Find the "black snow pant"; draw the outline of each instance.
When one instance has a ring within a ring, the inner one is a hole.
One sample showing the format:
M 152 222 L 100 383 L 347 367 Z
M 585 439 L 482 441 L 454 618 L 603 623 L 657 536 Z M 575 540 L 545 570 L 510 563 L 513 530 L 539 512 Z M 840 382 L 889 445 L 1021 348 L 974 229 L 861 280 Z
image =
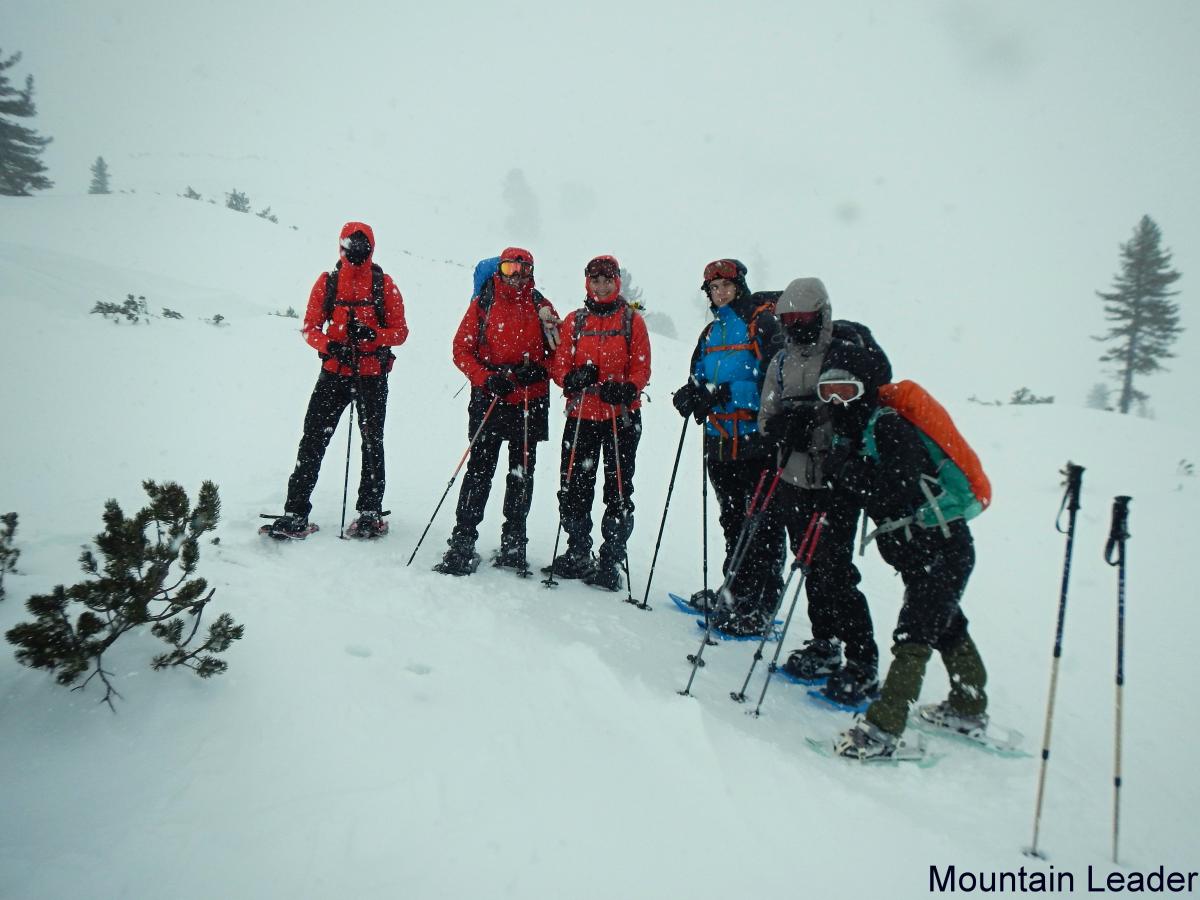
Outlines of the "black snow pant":
M 501 548 L 507 550 L 525 546 L 527 542 L 526 522 L 533 495 L 537 443 L 548 438 L 548 397 L 530 399 L 527 413 L 519 392 L 509 396 L 513 402 L 497 402 L 488 416 L 492 398 L 485 390 L 474 388 L 469 406 L 468 430 L 472 436 L 480 431 L 471 452 L 458 501 L 455 526 L 449 544 L 464 550 L 473 550 L 478 537 L 478 527 L 483 519 L 503 444 L 508 442 Z
M 619 567 L 625 558 L 627 542 L 634 526 L 633 483 L 636 453 L 642 429 L 640 410 L 618 415 L 615 436 L 612 419 L 592 420 L 568 417 L 564 429 L 560 466 L 559 510 L 563 529 L 568 534 L 568 551 L 586 555 L 592 548 L 592 509 L 601 454 L 604 468 L 603 498 L 605 509 L 601 523 L 602 542 L 599 554 L 601 565 Z M 621 480 L 618 486 L 618 459 Z
M 958 646 L 967 636 L 967 619 L 961 610 L 960 601 L 975 563 L 973 540 L 966 522 L 959 520 L 949 523 L 950 537 L 945 537 L 939 529 L 911 528 L 909 538 L 903 529 L 880 535 L 878 540 L 881 557 L 901 575 L 905 587 L 904 600 L 893 637 L 894 644 L 912 643 L 926 645 L 942 653 Z
M 285 512 L 307 516 L 311 511 L 311 495 L 316 485 L 323 458 L 341 415 L 352 400 L 356 399 L 361 446 L 361 469 L 356 508 L 360 511 L 381 511 L 385 485 L 385 475 L 383 439 L 388 388 L 386 375 L 368 376 L 344 376 L 322 370 L 311 395 L 305 418 L 295 468 L 289 479 Z
M 761 479 L 763 485 L 758 502 L 762 503 L 775 469 L 772 458 L 767 455 L 748 459 L 730 460 L 707 459 L 707 472 L 719 504 L 719 519 L 725 541 L 725 556 L 721 571 L 728 576 L 738 540 L 747 521 L 747 511 Z M 781 572 L 784 550 L 784 529 L 780 518 L 763 516 L 760 520 L 752 539 L 746 546 L 741 564 L 729 588 L 737 603 L 753 600 L 765 613 L 774 611 L 783 582 Z
M 860 505 L 854 497 L 836 489 L 805 490 L 781 481 L 769 510 L 769 515 L 777 518 L 786 527 L 794 554 L 814 512 L 824 512 L 826 517 L 805 583 L 812 636 L 818 639 L 839 639 L 844 644 L 847 659 L 876 669 L 878 662 L 878 649 L 874 638 L 873 625 L 866 598 L 858 588 L 861 578 L 853 558 Z

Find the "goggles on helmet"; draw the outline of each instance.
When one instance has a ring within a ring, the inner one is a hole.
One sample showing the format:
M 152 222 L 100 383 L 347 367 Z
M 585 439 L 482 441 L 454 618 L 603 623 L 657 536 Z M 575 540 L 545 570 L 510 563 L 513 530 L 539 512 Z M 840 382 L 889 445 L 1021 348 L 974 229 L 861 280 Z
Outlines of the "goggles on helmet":
M 499 265 L 500 274 L 504 276 L 527 275 L 532 275 L 533 271 L 533 264 L 523 260 L 502 260 Z
M 785 328 L 789 328 L 804 325 L 809 325 L 816 321 L 820 316 L 820 311 L 813 311 L 809 312 L 787 312 L 781 313 L 779 317 L 781 322 Z
M 844 379 L 819 382 L 817 389 L 818 398 L 825 403 L 835 402 L 845 405 L 861 397 L 864 392 L 864 387 L 861 381 L 854 379 Z
M 602 277 L 612 279 L 618 278 L 620 273 L 619 267 L 612 259 L 597 258 L 589 262 L 585 268 L 585 275 L 590 278 L 597 277 Z
M 722 259 L 709 263 L 704 270 L 703 276 L 705 283 L 721 279 L 727 279 L 733 281 L 738 280 L 744 273 L 741 266 L 733 259 Z

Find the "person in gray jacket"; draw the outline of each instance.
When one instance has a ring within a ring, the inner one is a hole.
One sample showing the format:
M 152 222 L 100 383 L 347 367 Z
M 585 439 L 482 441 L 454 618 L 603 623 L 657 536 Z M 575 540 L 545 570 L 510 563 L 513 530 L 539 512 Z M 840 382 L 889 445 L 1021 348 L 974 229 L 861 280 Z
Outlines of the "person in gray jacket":
M 830 348 L 843 343 L 858 347 L 867 361 L 862 376 L 875 387 L 891 380 L 891 365 L 866 326 L 833 318 L 828 292 L 819 278 L 793 279 L 782 294 L 775 309 L 786 336 L 786 346 L 773 358 L 765 377 L 759 413 L 759 429 L 778 445 L 777 461 L 784 471 L 767 514 L 786 527 L 792 546 L 796 547 L 814 512 L 825 512 L 825 521 L 805 584 L 812 637 L 802 648 L 792 652 L 782 669 L 797 679 L 813 685 L 824 681 L 823 694 L 837 705 L 860 709 L 878 689 L 878 651 L 866 598 L 858 587 L 861 577 L 853 561 L 855 533 L 862 502 L 852 494 L 831 485 L 830 479 L 843 462 L 835 445 L 829 408 L 818 399 L 816 388 Z

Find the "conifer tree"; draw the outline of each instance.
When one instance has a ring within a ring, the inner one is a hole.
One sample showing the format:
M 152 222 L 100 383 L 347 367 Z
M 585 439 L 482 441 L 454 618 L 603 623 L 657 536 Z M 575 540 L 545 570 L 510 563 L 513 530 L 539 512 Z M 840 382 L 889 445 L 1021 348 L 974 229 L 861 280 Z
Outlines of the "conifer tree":
M 16 573 L 16 563 L 21 551 L 13 546 L 13 541 L 18 521 L 18 514 L 13 512 L 0 515 L 0 601 L 5 598 L 4 579 L 5 573 Z
M 1094 339 L 1114 343 L 1099 359 L 1103 362 L 1117 363 L 1113 372 L 1119 383 L 1118 412 L 1127 415 L 1135 402 L 1147 400 L 1149 396 L 1134 387 L 1135 375 L 1147 375 L 1165 368 L 1160 362 L 1175 355 L 1168 349 L 1181 332 L 1178 304 L 1169 299 L 1179 292 L 1168 290 L 1182 275 L 1170 268 L 1171 253 L 1161 247 L 1161 230 L 1148 215 L 1144 215 L 1136 227 L 1130 241 L 1121 245 L 1121 272 L 1114 277 L 1112 292 L 1095 292 L 1104 302 L 1105 317 L 1111 324 L 1108 333 Z
M 226 207 L 232 210 L 245 213 L 249 213 L 251 209 L 251 204 L 248 195 L 234 188 L 231 192 L 226 194 Z
M 80 556 L 80 566 L 90 578 L 71 587 L 56 586 L 50 594 L 32 596 L 25 605 L 36 621 L 20 623 L 5 634 L 8 641 L 17 646 L 16 659 L 26 666 L 55 672 L 58 684 L 72 685 L 89 672 L 79 689 L 98 676 L 106 690 L 102 700 L 110 705 L 118 694 L 104 665 L 103 654 L 124 634 L 150 625 L 150 632 L 172 648 L 152 658 L 154 670 L 183 665 L 204 679 L 225 671 L 228 665 L 216 656 L 242 637 L 243 628 L 224 612 L 210 625 L 207 636 L 198 646 L 190 647 L 200 628 L 202 614 L 215 593 L 203 578 L 194 577 L 200 554 L 200 538 L 216 526 L 221 508 L 217 488 L 210 480 L 203 483 L 194 509 L 180 484 L 143 482 L 151 503 L 129 519 L 114 498 L 105 504 L 104 529 L 94 540 L 103 562 L 88 548 Z
M 89 194 L 107 194 L 111 193 L 109 185 L 109 173 L 107 164 L 102 156 L 98 156 L 96 160 L 91 167 L 92 179 L 89 189 Z
M 21 53 L 15 53 L 6 60 L 0 51 L 0 195 L 17 196 L 29 196 L 32 191 L 43 190 L 54 185 L 44 174 L 46 168 L 39 158 L 51 138 L 39 136 L 36 131 L 20 123 L 21 119 L 30 119 L 37 113 L 33 98 L 33 76 L 27 76 L 24 90 L 11 86 L 7 71 L 20 61 Z

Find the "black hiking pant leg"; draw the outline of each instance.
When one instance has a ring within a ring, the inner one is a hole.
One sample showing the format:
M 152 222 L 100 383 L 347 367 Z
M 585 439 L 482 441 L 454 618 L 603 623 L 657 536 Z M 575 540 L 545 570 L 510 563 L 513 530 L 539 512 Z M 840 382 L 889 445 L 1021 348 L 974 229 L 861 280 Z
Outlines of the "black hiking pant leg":
M 732 564 L 734 551 L 746 519 L 746 513 L 764 472 L 770 477 L 774 470 L 773 461 L 769 456 L 736 460 L 709 460 L 707 466 L 710 481 L 718 500 L 720 511 L 720 522 L 725 538 L 726 554 L 722 570 L 727 575 Z M 768 513 L 760 519 L 752 540 L 746 546 L 743 561 L 731 586 L 732 593 L 739 598 L 757 598 L 764 610 L 773 609 L 782 585 L 781 571 L 784 553 L 784 534 L 783 517 Z M 778 491 L 772 507 L 779 502 Z M 764 480 L 763 492 L 768 488 Z
M 813 638 L 842 640 L 848 660 L 874 667 L 878 665 L 878 650 L 874 637 L 873 624 L 866 598 L 858 587 L 862 577 L 853 561 L 859 510 L 858 502 L 846 493 L 834 490 L 806 490 L 781 483 L 774 501 L 785 521 L 793 553 L 801 541 L 813 512 L 824 511 L 826 517 L 805 584 Z
M 606 564 L 619 565 L 626 555 L 627 543 L 634 526 L 633 482 L 636 462 L 636 454 L 641 435 L 641 412 L 632 412 L 618 419 L 615 440 L 611 420 L 603 423 L 606 427 L 603 445 L 604 467 L 604 481 L 603 498 L 605 509 L 601 522 L 601 533 L 603 540 L 599 553 L 601 561 Z M 620 478 L 616 467 L 619 460 Z
M 311 394 L 303 425 L 303 433 L 298 450 L 296 465 L 289 479 L 287 498 L 284 509 L 286 513 L 307 516 L 311 511 L 311 495 L 317 482 L 323 458 L 342 413 L 352 400 L 351 378 L 322 371 Z
M 944 652 L 957 647 L 966 638 L 968 621 L 959 604 L 974 566 L 975 556 L 973 542 L 968 527 L 963 521 L 950 522 L 951 536 L 946 539 L 938 529 L 911 529 L 912 537 L 907 540 L 902 530 L 879 536 L 880 551 L 886 562 L 898 571 L 905 585 L 904 600 L 893 637 L 894 643 L 917 643 Z
M 611 429 L 610 423 L 576 419 L 568 417 L 565 424 L 560 461 L 559 509 L 563 530 L 568 534 L 568 547 L 572 552 L 585 553 L 591 550 L 592 510 L 597 474 L 606 427 Z M 576 426 L 578 422 L 578 437 L 576 441 Z
M 361 467 L 356 510 L 361 511 L 381 511 L 385 485 L 385 467 L 383 439 L 388 391 L 387 376 L 361 377 L 361 394 L 358 405 L 359 427 L 361 446 Z
M 508 446 L 508 466 L 503 507 L 504 522 L 502 529 L 503 540 L 507 544 L 513 542 L 525 543 L 526 539 L 526 523 L 532 500 L 536 465 L 536 444 L 531 440 L 528 445 L 528 469 L 524 465 L 524 452 L 522 442 L 510 440 Z
M 452 542 L 468 544 L 473 548 L 478 536 L 478 525 L 482 522 L 498 460 L 503 437 L 496 433 L 485 429 L 477 438 L 471 451 L 459 496 L 456 512 L 456 525 L 453 531 Z

